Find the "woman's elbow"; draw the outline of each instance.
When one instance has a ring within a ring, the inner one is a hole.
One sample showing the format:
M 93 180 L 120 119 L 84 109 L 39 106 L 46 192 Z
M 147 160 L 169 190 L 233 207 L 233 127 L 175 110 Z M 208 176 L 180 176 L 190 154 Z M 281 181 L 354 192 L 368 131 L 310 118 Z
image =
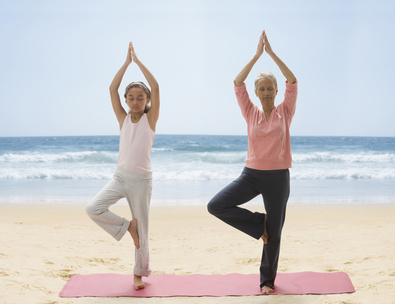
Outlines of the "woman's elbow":
M 240 80 L 235 79 L 234 82 L 233 82 L 236 87 L 238 87 L 242 86 L 244 82 L 238 81 Z

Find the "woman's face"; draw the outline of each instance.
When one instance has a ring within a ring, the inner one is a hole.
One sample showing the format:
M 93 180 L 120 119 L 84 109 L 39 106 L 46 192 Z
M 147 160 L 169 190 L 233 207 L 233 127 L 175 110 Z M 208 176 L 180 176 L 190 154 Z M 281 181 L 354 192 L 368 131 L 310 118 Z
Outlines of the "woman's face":
M 276 88 L 275 84 L 272 80 L 265 78 L 263 78 L 258 81 L 255 92 L 257 97 L 258 97 L 261 102 L 262 106 L 269 104 L 273 104 L 274 105 L 275 98 L 277 94 L 278 90 Z
M 130 109 L 132 113 L 144 113 L 145 107 L 149 101 L 146 94 L 143 89 L 136 87 L 132 87 L 134 88 L 129 89 L 126 96 L 126 102 Z

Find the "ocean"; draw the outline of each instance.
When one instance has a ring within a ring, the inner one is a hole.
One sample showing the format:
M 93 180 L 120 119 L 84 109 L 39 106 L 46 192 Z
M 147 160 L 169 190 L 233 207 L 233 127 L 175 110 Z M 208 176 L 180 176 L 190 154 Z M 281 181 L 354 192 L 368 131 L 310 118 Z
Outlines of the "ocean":
M 85 204 L 112 178 L 118 155 L 119 136 L 73 136 L 68 137 L 0 137 L 0 202 L 5 203 Z M 291 138 L 292 145 L 293 165 L 291 169 L 291 194 L 288 204 L 365 204 L 393 203 L 395 196 L 395 138 L 371 137 L 312 137 L 296 136 Z M 238 177 L 244 166 L 248 140 L 246 136 L 182 135 L 164 135 L 156 134 L 151 156 L 153 175 L 153 188 L 152 205 L 188 205 L 205 204 L 220 190 L 234 179 Z M 262 204 L 262 199 L 258 197 L 249 204 Z

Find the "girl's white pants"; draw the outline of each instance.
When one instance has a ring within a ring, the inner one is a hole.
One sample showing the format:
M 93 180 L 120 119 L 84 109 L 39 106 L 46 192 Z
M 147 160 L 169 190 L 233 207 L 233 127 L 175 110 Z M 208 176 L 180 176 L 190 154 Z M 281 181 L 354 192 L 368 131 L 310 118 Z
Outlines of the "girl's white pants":
M 141 276 L 148 276 L 152 273 L 149 264 L 148 226 L 149 222 L 149 209 L 152 190 L 152 173 L 145 173 L 143 174 L 130 172 L 117 167 L 112 180 L 97 194 L 87 206 L 86 211 L 91 219 L 118 241 L 124 236 L 128 229 L 130 221 L 115 214 L 109 210 L 109 207 L 114 204 L 122 198 L 126 198 L 130 208 L 133 219 L 137 219 L 140 249 L 135 248 L 135 264 L 133 274 Z

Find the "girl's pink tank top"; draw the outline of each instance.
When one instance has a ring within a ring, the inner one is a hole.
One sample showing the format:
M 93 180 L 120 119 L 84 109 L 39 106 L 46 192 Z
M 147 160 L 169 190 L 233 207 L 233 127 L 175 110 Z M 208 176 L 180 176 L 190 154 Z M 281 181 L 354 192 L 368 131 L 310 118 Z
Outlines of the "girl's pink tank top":
M 130 113 L 126 116 L 120 132 L 119 155 L 117 164 L 120 168 L 131 172 L 140 173 L 151 173 L 151 165 L 150 158 L 151 150 L 154 140 L 155 133 L 150 127 L 146 113 L 144 113 L 138 123 L 132 123 Z

